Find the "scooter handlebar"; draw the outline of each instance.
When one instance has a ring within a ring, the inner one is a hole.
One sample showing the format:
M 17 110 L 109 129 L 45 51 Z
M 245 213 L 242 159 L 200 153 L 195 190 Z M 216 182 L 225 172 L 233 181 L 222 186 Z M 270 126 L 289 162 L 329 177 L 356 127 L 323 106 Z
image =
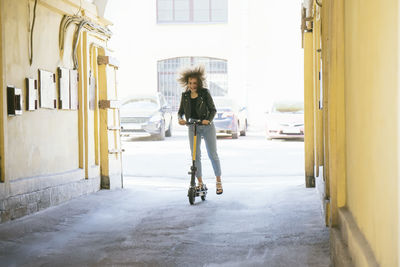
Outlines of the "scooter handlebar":
M 186 123 L 186 125 L 196 125 L 194 124 L 198 125 L 201 125 L 202 123 L 202 121 L 201 120 L 193 119 L 189 119 Z

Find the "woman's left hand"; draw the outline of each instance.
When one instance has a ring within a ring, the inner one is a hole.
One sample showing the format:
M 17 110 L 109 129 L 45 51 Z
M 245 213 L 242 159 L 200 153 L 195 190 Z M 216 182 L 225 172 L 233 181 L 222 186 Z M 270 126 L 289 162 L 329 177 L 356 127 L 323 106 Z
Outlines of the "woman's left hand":
M 210 121 L 208 120 L 203 120 L 202 123 L 204 125 L 209 125 L 210 123 Z

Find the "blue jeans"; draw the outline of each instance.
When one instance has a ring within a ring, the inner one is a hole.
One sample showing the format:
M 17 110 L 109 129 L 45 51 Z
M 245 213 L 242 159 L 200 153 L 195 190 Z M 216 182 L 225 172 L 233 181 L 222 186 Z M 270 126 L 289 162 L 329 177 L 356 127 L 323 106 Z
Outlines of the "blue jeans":
M 211 123 L 210 125 L 201 125 L 197 126 L 197 136 L 196 161 L 195 165 L 197 168 L 196 177 L 202 177 L 201 154 L 200 146 L 202 137 L 204 139 L 207 151 L 212 164 L 215 176 L 221 176 L 221 172 L 220 161 L 217 153 L 216 138 L 216 132 L 214 124 Z M 193 155 L 193 146 L 194 128 L 193 124 L 188 127 L 188 132 L 191 150 Z

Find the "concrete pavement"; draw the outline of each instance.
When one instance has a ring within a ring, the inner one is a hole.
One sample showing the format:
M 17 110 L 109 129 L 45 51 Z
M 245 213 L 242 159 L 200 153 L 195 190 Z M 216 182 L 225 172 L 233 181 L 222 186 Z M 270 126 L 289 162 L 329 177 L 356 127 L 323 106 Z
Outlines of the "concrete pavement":
M 75 199 L 69 202 L 21 219 L 0 225 L 0 266 L 329 266 L 329 231 L 324 225 L 318 196 L 315 189 L 305 189 L 303 175 L 295 175 L 296 170 L 292 170 L 281 176 L 271 175 L 244 176 L 240 173 L 234 177 L 223 176 L 224 194 L 220 196 L 215 195 L 215 184 L 212 176 L 205 177 L 209 189 L 209 193 L 205 202 L 196 197 L 196 205 L 190 206 L 186 195 L 188 184 L 186 169 L 180 177 L 173 174 L 164 176 L 158 175 L 156 170 L 149 170 L 149 176 L 125 177 L 125 190 L 102 191 Z M 269 142 L 260 137 L 251 136 L 247 139 L 222 141 L 221 149 L 235 149 L 240 145 L 245 153 L 250 153 L 252 140 L 260 146 L 279 147 L 279 142 Z M 302 143 L 287 143 L 282 144 L 293 155 L 298 155 L 298 151 L 302 148 Z M 133 144 L 137 149 L 128 151 L 132 157 L 141 152 L 138 146 L 154 145 L 156 142 Z M 176 137 L 172 142 L 177 149 L 186 145 L 186 138 Z M 230 158 L 225 158 L 225 168 Z M 166 147 L 167 143 L 157 142 Z M 149 154 L 153 160 L 157 156 Z M 247 165 L 242 165 L 244 173 Z M 273 157 L 267 153 L 263 153 L 268 157 Z

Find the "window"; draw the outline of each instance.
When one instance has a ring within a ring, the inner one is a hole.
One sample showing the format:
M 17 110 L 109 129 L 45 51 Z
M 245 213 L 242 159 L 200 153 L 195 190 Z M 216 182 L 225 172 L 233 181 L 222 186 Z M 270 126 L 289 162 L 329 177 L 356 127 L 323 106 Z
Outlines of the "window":
M 213 96 L 224 96 L 228 94 L 227 60 L 204 57 L 177 57 L 179 58 L 174 58 L 158 61 L 158 91 L 162 93 L 169 105 L 176 111 L 179 109 L 181 94 L 183 90 L 177 82 L 177 79 L 179 70 L 185 67 L 201 64 L 205 65 L 207 86 Z
M 160 23 L 226 23 L 228 19 L 227 10 L 228 0 L 157 0 L 157 22 Z

